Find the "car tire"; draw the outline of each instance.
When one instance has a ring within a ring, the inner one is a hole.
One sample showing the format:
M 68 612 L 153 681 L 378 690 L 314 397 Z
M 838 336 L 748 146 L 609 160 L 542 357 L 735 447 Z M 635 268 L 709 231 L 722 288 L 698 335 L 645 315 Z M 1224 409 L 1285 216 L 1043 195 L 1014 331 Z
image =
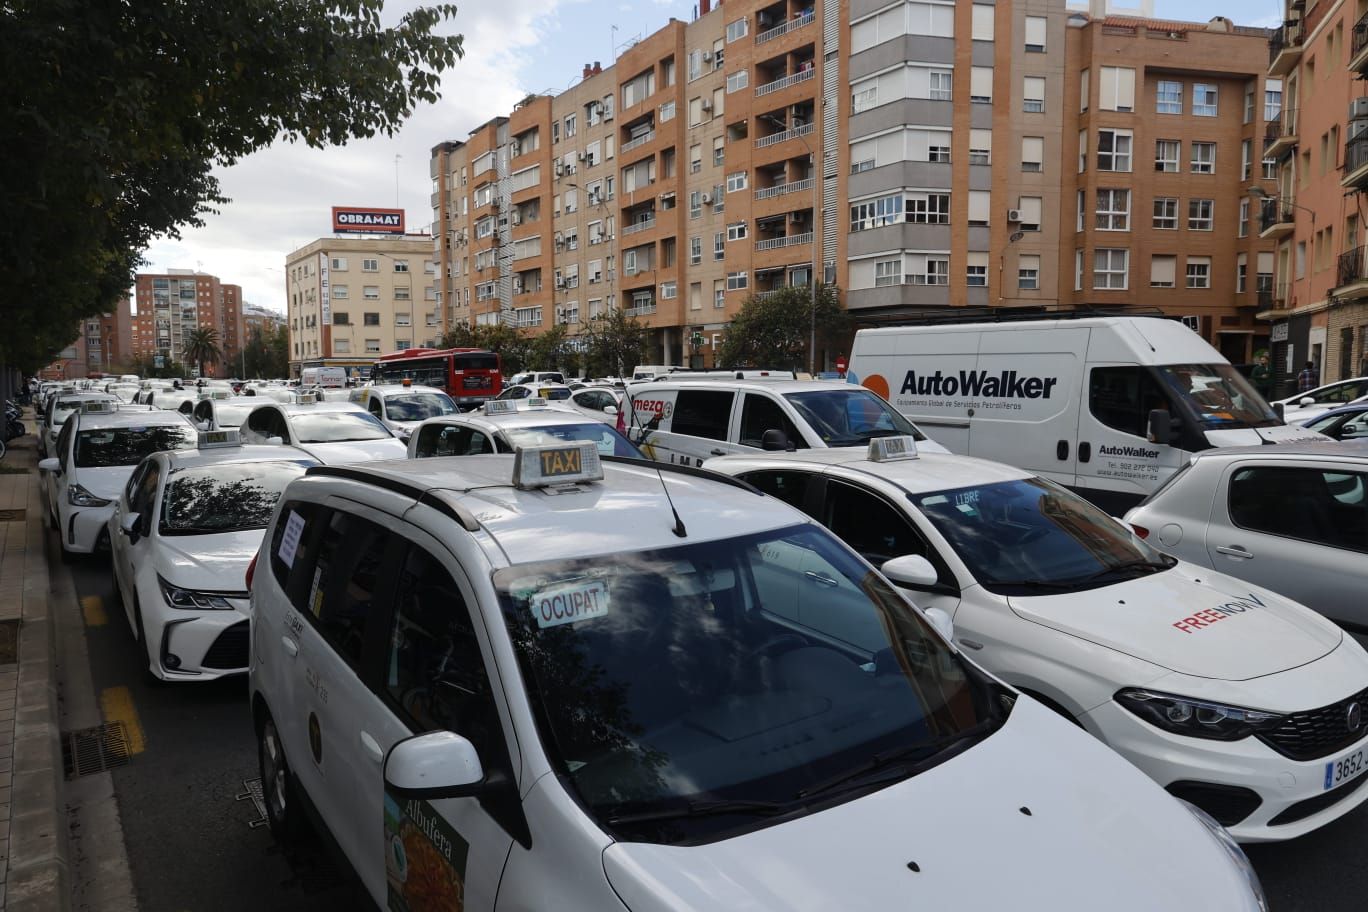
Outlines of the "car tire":
M 267 711 L 258 729 L 258 761 L 267 821 L 274 838 L 283 847 L 297 846 L 307 834 L 307 826 L 298 798 L 298 788 L 285 755 L 282 742 L 272 716 Z

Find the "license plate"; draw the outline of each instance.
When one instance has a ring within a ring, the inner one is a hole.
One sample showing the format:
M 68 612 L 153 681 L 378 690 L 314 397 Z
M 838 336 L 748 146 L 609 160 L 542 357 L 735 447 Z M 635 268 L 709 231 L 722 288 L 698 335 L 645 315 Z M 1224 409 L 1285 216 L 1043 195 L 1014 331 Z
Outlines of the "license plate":
M 1343 757 L 1326 763 L 1323 790 L 1329 790 L 1358 777 L 1368 770 L 1368 748 L 1361 748 Z

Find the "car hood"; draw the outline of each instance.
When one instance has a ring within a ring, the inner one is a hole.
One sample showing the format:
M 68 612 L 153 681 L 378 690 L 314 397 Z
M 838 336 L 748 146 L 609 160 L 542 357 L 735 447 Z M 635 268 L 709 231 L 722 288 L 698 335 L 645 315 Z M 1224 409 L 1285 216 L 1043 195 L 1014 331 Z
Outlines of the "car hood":
M 72 480 L 96 496 L 117 502 L 136 466 L 114 466 L 95 468 L 77 468 Z
M 615 891 L 632 912 L 707 910 L 834 909 L 1093 910 L 1105 905 L 1109 912 L 1152 912 L 1157 909 L 1254 910 L 1252 894 L 1224 851 L 1198 821 L 1149 779 L 1091 737 L 1033 701 L 1021 699 L 1003 729 L 961 755 L 900 783 L 826 810 L 729 839 L 693 847 L 617 842 L 603 852 L 604 870 Z M 1183 877 L 1161 876 L 1181 867 Z
M 1021 618 L 1191 677 L 1236 681 L 1248 680 L 1302 666 L 1324 656 L 1339 646 L 1343 635 L 1339 628 L 1314 612 L 1282 596 L 1225 575 L 1181 562 L 1170 570 L 1086 591 L 1025 597 L 1013 596 L 1008 601 L 1013 611 Z
M 174 586 L 203 591 L 247 592 L 245 576 L 248 565 L 257 553 L 264 535 L 264 528 L 216 534 L 174 536 L 159 536 L 157 569 L 161 576 Z
M 1299 420 L 1305 420 L 1288 412 L 1286 425 L 1265 428 L 1209 429 L 1205 431 L 1206 440 L 1214 447 L 1239 446 L 1256 446 L 1268 441 L 1281 444 L 1286 443 L 1329 440 L 1324 435 L 1293 423 Z M 1314 417 L 1308 413 L 1305 418 Z
M 329 465 L 357 463 L 377 460 L 400 459 L 407 457 L 407 446 L 396 438 L 384 438 L 376 440 L 299 444 L 300 448 L 312 455 L 322 463 Z

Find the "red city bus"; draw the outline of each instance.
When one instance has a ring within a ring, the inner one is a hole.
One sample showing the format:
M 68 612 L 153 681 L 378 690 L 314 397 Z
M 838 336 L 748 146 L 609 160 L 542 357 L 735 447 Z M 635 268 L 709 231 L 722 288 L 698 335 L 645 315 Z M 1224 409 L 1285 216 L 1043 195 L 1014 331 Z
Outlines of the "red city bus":
M 461 409 L 472 409 L 497 396 L 502 389 L 501 364 L 498 354 L 486 350 L 465 348 L 444 349 L 412 348 L 382 356 L 373 366 L 372 379 L 376 384 L 401 382 L 406 378 L 417 384 L 443 389 Z

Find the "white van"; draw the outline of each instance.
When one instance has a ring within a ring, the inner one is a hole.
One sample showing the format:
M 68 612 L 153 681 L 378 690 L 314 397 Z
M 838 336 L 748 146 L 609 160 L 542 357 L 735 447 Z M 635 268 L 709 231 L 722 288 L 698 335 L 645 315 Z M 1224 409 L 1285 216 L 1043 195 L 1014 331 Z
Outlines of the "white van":
M 1286 426 L 1259 393 L 1214 348 L 1181 323 L 1158 318 L 1094 317 L 994 323 L 890 327 L 857 332 L 846 378 L 886 397 L 903 415 L 923 426 L 952 452 L 983 457 L 1024 468 L 1079 491 L 1095 503 L 1118 514 L 1151 493 L 1197 451 L 1215 447 L 1285 442 L 1319 435 L 1302 428 Z
M 316 386 L 326 389 L 341 389 L 346 386 L 347 376 L 346 369 L 339 367 L 319 367 L 315 368 L 304 368 L 301 375 L 301 386 L 306 387 Z

